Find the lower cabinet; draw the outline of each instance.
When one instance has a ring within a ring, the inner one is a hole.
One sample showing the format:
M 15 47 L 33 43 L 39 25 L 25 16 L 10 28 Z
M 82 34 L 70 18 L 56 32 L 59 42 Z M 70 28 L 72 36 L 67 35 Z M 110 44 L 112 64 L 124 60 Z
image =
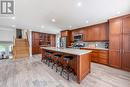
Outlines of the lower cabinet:
M 109 55 L 108 51 L 96 50 L 94 50 L 91 54 L 91 61 L 94 62 L 103 64 L 108 65 L 108 53 Z
M 83 50 L 93 50 L 91 53 L 91 61 L 94 62 L 102 64 L 108 65 L 108 62 L 109 58 L 108 60 L 109 56 L 109 51 L 107 50 L 102 50 L 94 49 L 84 48 L 80 48 Z
M 40 46 L 33 46 L 32 49 L 32 54 L 37 54 L 41 53 L 41 51 Z

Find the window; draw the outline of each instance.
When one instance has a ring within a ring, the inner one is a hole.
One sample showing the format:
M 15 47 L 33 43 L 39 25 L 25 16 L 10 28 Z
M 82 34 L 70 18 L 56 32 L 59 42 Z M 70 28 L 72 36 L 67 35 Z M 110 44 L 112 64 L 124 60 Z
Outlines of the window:
M 5 51 L 5 47 L 0 45 L 0 52 Z

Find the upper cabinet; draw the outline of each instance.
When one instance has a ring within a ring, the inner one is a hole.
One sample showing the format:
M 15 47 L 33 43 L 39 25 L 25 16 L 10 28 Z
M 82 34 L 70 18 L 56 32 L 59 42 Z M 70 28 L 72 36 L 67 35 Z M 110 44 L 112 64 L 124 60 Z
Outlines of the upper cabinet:
M 70 31 L 68 30 L 64 30 L 66 31 L 61 31 L 61 37 L 66 37 L 70 35 Z
M 71 31 L 69 30 L 64 30 L 66 31 L 61 31 L 61 37 L 66 37 L 67 41 L 67 47 L 71 46 L 71 40 L 72 42 L 71 35 Z
M 108 36 L 109 38 L 108 24 L 109 23 L 102 23 L 104 24 L 100 24 L 88 27 L 87 31 L 85 37 L 86 35 L 86 41 L 102 41 L 109 40 Z
M 86 33 L 86 29 L 82 28 L 78 29 L 76 29 L 71 31 L 72 34 L 71 39 L 73 42 L 74 40 L 74 36 L 78 34 L 83 34 L 83 36 L 82 40 L 85 41 L 87 39 L 85 37 Z
M 105 23 L 99 24 L 87 27 L 85 27 L 78 29 L 72 30 L 72 35 L 71 38 L 73 42 L 74 40 L 74 36 L 77 34 L 83 34 L 83 41 L 104 41 L 109 40 L 109 36 L 108 23 L 107 22 Z

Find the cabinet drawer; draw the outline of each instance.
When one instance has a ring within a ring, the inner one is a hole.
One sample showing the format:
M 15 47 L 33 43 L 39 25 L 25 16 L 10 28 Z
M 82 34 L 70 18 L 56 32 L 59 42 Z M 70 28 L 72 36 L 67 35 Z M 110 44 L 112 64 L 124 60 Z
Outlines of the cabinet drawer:
M 98 58 L 94 57 L 91 57 L 91 61 L 94 62 L 98 62 Z
M 108 62 L 108 58 L 101 58 L 97 59 L 100 60 L 98 62 L 102 64 L 106 64 L 107 66 Z
M 97 58 L 98 57 L 98 53 L 91 53 L 91 58 Z
M 99 57 L 102 58 L 108 58 L 108 51 L 99 51 Z
M 102 58 L 108 58 L 108 54 L 104 53 L 99 53 L 99 57 Z

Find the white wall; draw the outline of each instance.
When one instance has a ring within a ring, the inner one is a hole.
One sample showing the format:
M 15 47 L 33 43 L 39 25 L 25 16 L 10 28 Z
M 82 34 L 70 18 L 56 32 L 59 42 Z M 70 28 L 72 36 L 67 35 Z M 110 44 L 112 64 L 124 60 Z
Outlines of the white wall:
M 14 29 L 8 28 L 4 28 L 0 27 L 0 41 L 11 41 L 12 43 L 13 39 L 13 36 L 17 36 L 15 34 L 16 30 Z
M 32 30 L 28 30 L 28 36 L 29 42 L 29 46 L 30 58 L 32 55 Z

